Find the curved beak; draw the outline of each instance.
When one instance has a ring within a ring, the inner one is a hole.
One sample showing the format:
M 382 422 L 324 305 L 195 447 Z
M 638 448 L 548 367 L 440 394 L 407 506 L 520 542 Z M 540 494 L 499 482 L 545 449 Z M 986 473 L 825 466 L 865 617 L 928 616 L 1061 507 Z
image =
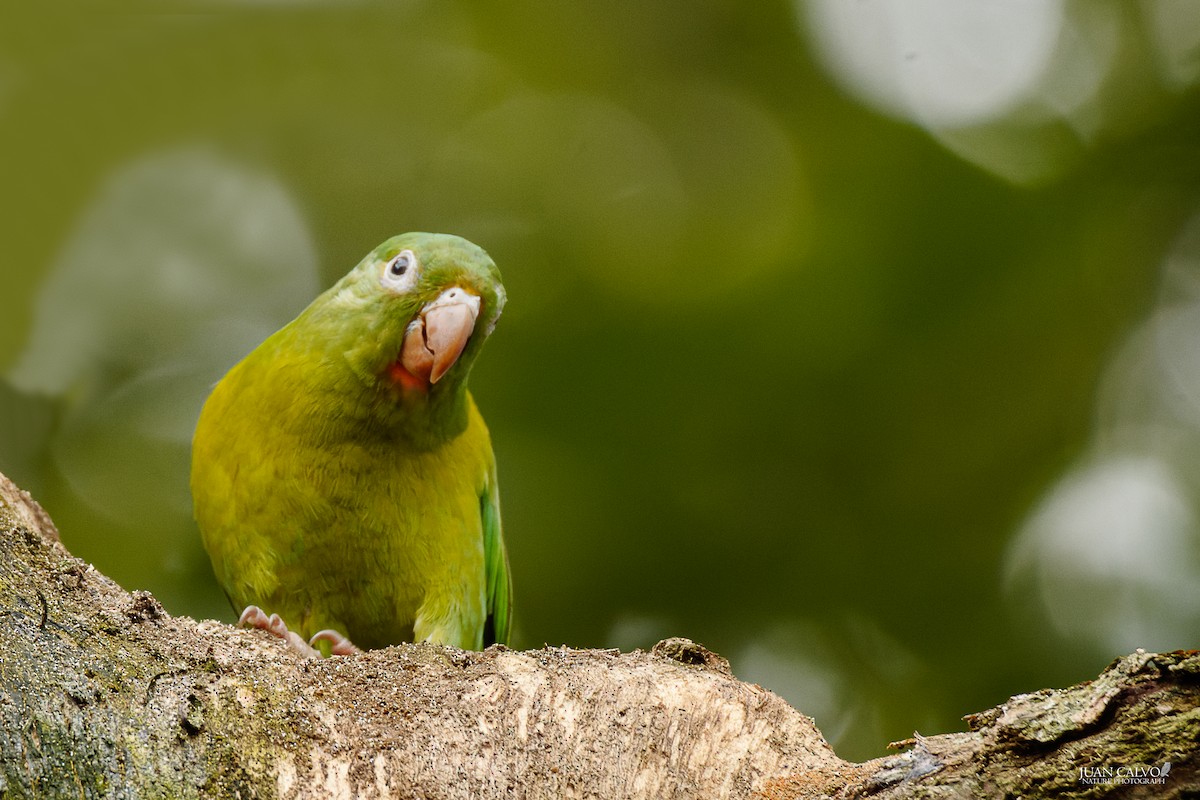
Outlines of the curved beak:
M 481 302 L 480 297 L 465 289 L 455 286 L 446 290 L 433 301 L 423 307 L 406 329 L 399 360 L 405 370 L 431 384 L 437 383 L 457 361 L 473 332 Z

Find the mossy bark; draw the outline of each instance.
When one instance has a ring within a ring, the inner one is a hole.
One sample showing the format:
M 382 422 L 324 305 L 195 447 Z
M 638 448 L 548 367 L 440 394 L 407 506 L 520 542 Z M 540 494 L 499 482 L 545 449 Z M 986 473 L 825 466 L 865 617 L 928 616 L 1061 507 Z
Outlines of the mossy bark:
M 1200 730 L 1200 654 L 1136 654 L 1118 661 L 1095 681 L 1068 689 L 1016 696 L 998 709 L 971 716 L 969 732 L 915 739 L 907 752 L 858 765 L 838 759 L 809 719 L 766 690 L 736 680 L 722 658 L 684 639 L 667 640 L 645 654 L 551 648 L 521 653 L 497 647 L 478 653 L 428 645 L 408 645 L 328 660 L 305 660 L 265 634 L 168 615 L 148 593 L 129 593 L 65 551 L 37 503 L 0 477 L 0 797 L 259 798 L 277 797 L 600 798 L 1018 797 L 1176 796 L 1200 790 L 1195 764 Z M 1172 769 L 1161 784 L 1081 782 L 1081 767 L 1156 767 L 1170 761 Z

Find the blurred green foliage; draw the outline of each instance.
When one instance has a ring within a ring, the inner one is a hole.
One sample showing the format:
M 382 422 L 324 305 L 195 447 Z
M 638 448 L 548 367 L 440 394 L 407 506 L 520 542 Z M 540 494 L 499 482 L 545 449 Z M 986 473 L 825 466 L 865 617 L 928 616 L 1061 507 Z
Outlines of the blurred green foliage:
M 0 364 L 14 380 L 0 389 L 0 468 L 39 494 L 71 549 L 129 588 L 152 589 L 173 613 L 230 618 L 187 514 L 187 434 L 207 384 L 384 238 L 407 229 L 454 232 L 485 246 L 502 269 L 511 302 L 471 381 L 495 439 L 515 585 L 519 645 L 648 647 L 666 635 L 687 635 L 730 657 L 737 674 L 775 688 L 812 715 L 847 758 L 877 755 L 887 740 L 962 728 L 957 718 L 1019 692 L 1088 678 L 1118 652 L 1063 636 L 1001 580 L 1006 549 L 1031 508 L 1090 441 L 1099 376 L 1124 335 L 1152 307 L 1163 257 L 1198 202 L 1200 101 L 1194 85 L 1130 89 L 1156 55 L 1127 11 L 1114 16 L 1117 47 L 1086 137 L 1059 118 L 1028 123 L 1019 108 L 971 131 L 933 130 L 865 108 L 815 61 L 804 7 L 775 2 L 547 3 L 506 4 L 184 3 L 47 15 L 10 8 L 0 12 L 0 221 Z M 1040 149 L 1018 185 L 951 152 L 938 139 L 969 137 L 989 169 L 1030 142 L 1070 142 Z M 1147 647 L 1194 647 L 1195 641 L 1145 642 Z

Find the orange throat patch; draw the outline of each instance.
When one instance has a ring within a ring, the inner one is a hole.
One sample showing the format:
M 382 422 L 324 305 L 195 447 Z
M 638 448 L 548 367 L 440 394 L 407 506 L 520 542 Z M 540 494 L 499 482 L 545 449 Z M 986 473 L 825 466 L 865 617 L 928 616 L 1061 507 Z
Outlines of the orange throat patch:
M 427 379 L 414 374 L 404 367 L 400 360 L 396 360 L 389 367 L 387 373 L 391 382 L 406 391 L 419 390 L 426 393 L 431 386 Z

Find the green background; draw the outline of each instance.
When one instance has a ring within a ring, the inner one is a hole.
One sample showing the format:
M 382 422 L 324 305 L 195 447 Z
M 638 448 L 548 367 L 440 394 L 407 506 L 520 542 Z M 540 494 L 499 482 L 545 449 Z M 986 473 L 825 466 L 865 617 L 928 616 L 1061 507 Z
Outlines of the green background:
M 1013 543 L 1040 502 L 1096 445 L 1104 421 L 1097 394 L 1126 338 L 1162 304 L 1162 275 L 1196 207 L 1200 180 L 1200 100 L 1193 82 L 1162 80 L 1148 4 L 1061 4 L 1066 19 L 1105 13 L 1113 49 L 1086 107 L 1087 125 L 1028 101 L 952 129 L 872 108 L 819 57 L 805 6 L 717 1 L 694 3 L 249 3 L 145 5 L 40 15 L 0 11 L 0 368 L 35 377 L 0 387 L 0 467 L 34 492 L 56 519 L 68 548 L 129 588 L 151 589 L 172 613 L 231 620 L 187 512 L 187 432 L 209 383 L 384 238 L 408 229 L 459 233 L 486 248 L 503 271 L 510 303 L 471 380 L 495 441 L 517 604 L 517 646 L 648 647 L 665 636 L 686 635 L 729 657 L 738 676 L 763 683 L 812 715 L 845 758 L 877 756 L 889 740 L 961 729 L 959 718 L 1021 692 L 1088 679 L 1124 649 L 1193 647 L 1198 600 L 1171 587 L 1144 596 L 1116 639 L 1087 591 L 1047 611 L 1054 575 L 1022 579 Z M 1124 592 L 1127 563 L 1109 563 L 1089 592 Z M 1185 512 L 1178 542 L 1187 565 L 1195 558 L 1193 527 Z M 1172 620 L 1150 631 L 1139 619 Z

